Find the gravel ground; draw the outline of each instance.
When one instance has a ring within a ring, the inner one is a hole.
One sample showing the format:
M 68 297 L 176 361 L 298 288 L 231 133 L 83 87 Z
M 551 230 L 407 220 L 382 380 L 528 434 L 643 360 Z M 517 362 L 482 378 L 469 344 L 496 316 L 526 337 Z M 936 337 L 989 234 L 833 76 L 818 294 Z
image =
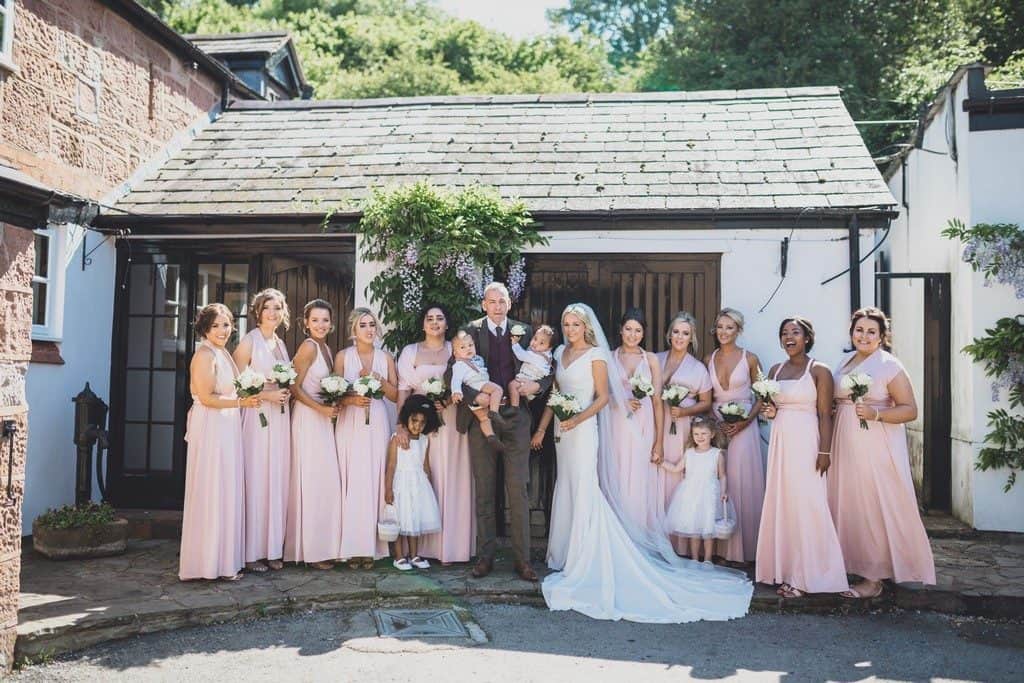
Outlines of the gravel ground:
M 156 634 L 102 645 L 59 660 L 25 667 L 13 677 L 17 681 L 262 681 L 266 680 L 413 681 L 631 681 L 637 683 L 699 679 L 785 680 L 789 681 L 934 680 L 1024 681 L 1024 624 L 904 612 L 836 616 L 755 614 L 734 622 L 675 625 L 650 625 L 596 621 L 574 613 L 554 613 L 535 607 L 469 603 L 465 614 L 488 634 L 486 643 L 463 640 L 404 640 L 377 638 L 372 615 L 366 610 L 317 612 Z

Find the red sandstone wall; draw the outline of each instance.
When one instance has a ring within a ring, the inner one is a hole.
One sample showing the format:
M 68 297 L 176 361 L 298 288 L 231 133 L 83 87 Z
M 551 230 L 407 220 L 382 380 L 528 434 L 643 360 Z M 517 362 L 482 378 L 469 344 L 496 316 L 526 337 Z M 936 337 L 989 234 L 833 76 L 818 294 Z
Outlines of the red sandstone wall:
M 0 163 L 10 164 L 46 184 L 79 195 L 97 199 L 113 189 L 175 136 L 218 103 L 220 90 L 214 80 L 95 0 L 18 0 L 12 57 L 19 70 L 11 75 L 0 70 Z
M 24 394 L 25 376 L 32 349 L 30 340 L 32 293 L 31 286 L 34 264 L 34 243 L 31 231 L 0 223 L 0 419 L 14 419 L 18 429 L 13 454 L 12 497 L 7 496 L 7 466 L 11 451 L 6 442 L 0 441 L 0 521 L 0 676 L 11 666 L 16 635 L 21 545 L 21 503 L 23 499 L 27 432 L 27 408 Z

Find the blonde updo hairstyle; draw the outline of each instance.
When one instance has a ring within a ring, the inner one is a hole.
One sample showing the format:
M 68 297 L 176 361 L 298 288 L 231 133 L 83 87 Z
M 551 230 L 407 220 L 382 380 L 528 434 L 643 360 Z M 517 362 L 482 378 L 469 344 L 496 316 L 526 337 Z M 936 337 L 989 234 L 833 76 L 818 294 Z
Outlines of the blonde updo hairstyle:
M 697 330 L 698 330 L 696 318 L 690 313 L 686 311 L 679 311 L 669 323 L 667 329 L 665 337 L 669 347 L 671 347 L 672 331 L 677 324 L 682 322 L 690 325 L 691 331 L 691 339 L 688 351 L 692 354 L 696 354 L 699 349 L 699 344 L 697 336 Z
M 372 310 L 366 307 L 357 307 L 352 310 L 348 320 L 348 331 L 350 340 L 354 340 L 360 319 L 365 316 L 369 316 L 374 322 L 376 326 L 376 337 L 380 338 L 381 332 L 381 325 L 379 320 Z
M 288 330 L 290 326 L 290 311 L 284 293 L 277 289 L 271 288 L 266 288 L 255 295 L 251 303 L 249 311 L 257 327 L 260 325 L 263 309 L 267 302 L 271 300 L 280 300 L 282 307 L 282 324 L 285 330 Z
M 584 341 L 591 346 L 597 346 L 597 340 L 594 328 L 593 323 L 585 308 L 578 304 L 570 304 L 563 312 L 561 319 L 563 324 L 566 316 L 571 314 L 577 317 L 584 325 Z

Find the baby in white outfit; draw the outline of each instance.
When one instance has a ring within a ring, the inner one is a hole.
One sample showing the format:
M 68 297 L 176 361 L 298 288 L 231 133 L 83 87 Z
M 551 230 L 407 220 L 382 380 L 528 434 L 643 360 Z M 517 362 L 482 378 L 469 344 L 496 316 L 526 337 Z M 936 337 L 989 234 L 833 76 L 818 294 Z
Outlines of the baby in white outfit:
M 514 354 L 521 364 L 515 379 L 509 382 L 508 393 L 510 404 L 517 407 L 520 403 L 521 387 L 524 382 L 538 382 L 544 378 L 551 372 L 552 358 L 552 349 L 554 338 L 554 329 L 547 325 L 541 325 L 536 329 L 530 342 L 529 349 L 525 349 L 518 343 L 522 335 L 516 335 L 516 328 L 511 329 L 511 347 Z M 527 401 L 532 400 L 535 396 L 527 395 Z

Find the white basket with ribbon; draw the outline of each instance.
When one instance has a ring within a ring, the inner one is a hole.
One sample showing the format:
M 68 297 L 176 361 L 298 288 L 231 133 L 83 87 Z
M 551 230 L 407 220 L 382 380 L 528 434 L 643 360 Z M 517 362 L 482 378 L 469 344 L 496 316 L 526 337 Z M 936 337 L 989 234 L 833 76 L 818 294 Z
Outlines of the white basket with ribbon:
M 384 508 L 382 517 L 377 524 L 378 536 L 381 541 L 388 542 L 392 542 L 396 541 L 399 535 L 400 527 L 398 521 L 397 511 L 393 504 L 386 504 Z
M 716 519 L 714 527 L 714 538 L 722 540 L 729 539 L 735 531 L 736 527 L 736 515 L 734 507 L 730 499 L 725 499 L 718 507 L 718 512 L 721 516 L 716 515 Z

